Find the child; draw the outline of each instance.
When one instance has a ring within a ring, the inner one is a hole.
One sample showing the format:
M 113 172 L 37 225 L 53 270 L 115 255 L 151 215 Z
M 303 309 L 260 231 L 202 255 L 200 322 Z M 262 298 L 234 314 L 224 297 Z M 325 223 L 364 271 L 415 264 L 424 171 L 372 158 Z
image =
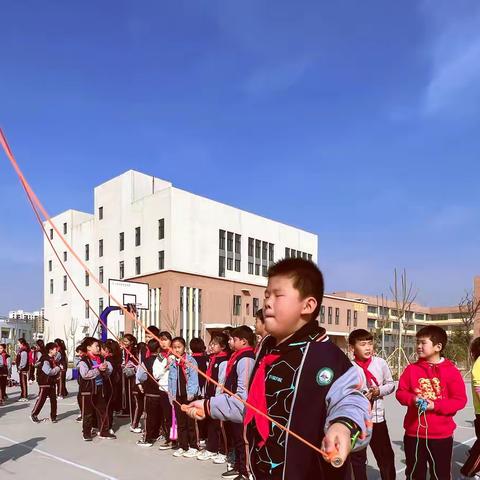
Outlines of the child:
M 396 478 L 395 461 L 385 417 L 384 403 L 383 398 L 395 391 L 395 384 L 390 370 L 385 360 L 374 355 L 373 335 L 364 329 L 358 329 L 351 332 L 348 339 L 350 348 L 354 355 L 354 362 L 365 377 L 366 381 L 364 392 L 372 406 L 372 417 L 373 425 L 372 436 L 369 444 L 377 462 L 382 480 L 391 480 Z M 352 469 L 355 480 L 367 480 L 367 453 L 366 448 L 351 454 Z
M 475 433 L 478 438 L 470 450 L 468 457 L 460 472 L 464 476 L 461 478 L 478 478 L 477 474 L 480 470 L 480 336 L 479 338 L 474 339 L 470 346 L 470 354 L 474 362 L 471 374 L 471 381 L 472 395 L 475 413 L 475 419 L 474 421 Z
M 263 340 L 268 334 L 265 327 L 265 322 L 264 318 L 263 309 L 259 309 L 256 313 L 255 320 L 255 333 L 257 342 L 256 343 L 256 352 L 260 350 Z
M 61 369 L 59 365 L 57 365 L 55 358 L 57 354 L 57 343 L 51 342 L 46 345 L 45 350 L 49 354 L 43 354 L 40 360 L 40 367 L 37 372 L 37 379 L 39 387 L 39 395 L 31 414 L 30 419 L 35 423 L 41 423 L 38 416 L 45 403 L 46 399 L 50 398 L 50 418 L 53 423 L 57 423 L 57 401 L 55 387 L 58 375 L 61 373 Z
M 183 456 L 189 458 L 195 457 L 198 453 L 198 444 L 194 420 L 188 416 L 181 409 L 181 405 L 193 401 L 198 394 L 199 389 L 197 367 L 196 360 L 185 352 L 186 342 L 182 337 L 175 337 L 172 341 L 172 350 L 176 357 L 169 369 L 169 393 L 175 401 L 173 402 L 177 424 L 179 449 L 175 451 L 173 455 L 177 457 Z
M 31 386 L 35 380 L 35 368 L 37 352 L 37 346 L 33 344 L 29 352 L 29 370 L 28 377 L 29 383 Z
M 269 268 L 264 303 L 265 327 L 270 336 L 266 337 L 258 354 L 251 380 L 248 398 L 249 403 L 310 443 L 317 446 L 330 455 L 334 454 L 345 463 L 355 439 L 363 432 L 362 438 L 368 439 L 368 426 L 370 422 L 369 403 L 358 387 L 359 379 L 358 371 L 345 355 L 326 335 L 326 331 L 318 325 L 317 319 L 322 301 L 324 286 L 322 273 L 313 262 L 298 258 L 280 260 Z M 245 412 L 246 435 L 249 446 L 249 463 L 254 480 L 274 479 L 305 480 L 344 479 L 349 465 L 334 469 L 319 453 L 244 405 L 235 399 L 224 394 L 206 402 L 204 409 L 212 418 L 242 421 Z M 249 477 L 239 472 L 227 471 L 222 477 L 241 480 Z M 222 403 L 216 398 L 225 398 Z
M 109 432 L 106 408 L 105 382 L 112 372 L 111 366 L 108 362 L 104 362 L 99 355 L 100 349 L 98 340 L 92 337 L 87 337 L 83 344 L 86 351 L 78 365 L 80 377 L 80 391 L 82 400 L 83 432 L 83 439 L 86 441 L 92 441 L 92 434 L 93 416 L 96 414 L 100 437 L 104 439 L 116 439 L 115 435 Z
M 172 442 L 169 437 L 172 424 L 172 407 L 170 403 L 168 386 L 169 372 L 170 364 L 174 361 L 175 357 L 171 353 L 171 349 L 172 337 L 170 333 L 166 331 L 161 331 L 158 336 L 159 337 L 160 353 L 158 356 L 158 362 L 154 362 L 153 370 L 155 378 L 158 378 L 158 383 L 160 392 L 161 424 L 161 431 L 165 439 L 164 443 L 159 446 L 159 450 L 166 450 L 171 448 L 177 444 Z
M 40 339 L 36 341 L 36 345 L 34 361 L 34 367 L 36 370 L 37 382 L 38 380 L 38 371 L 41 367 L 40 361 L 43 356 L 48 355 L 48 351 L 47 353 L 45 349 L 45 344 L 43 340 Z
M 29 362 L 29 351 L 30 349 L 28 344 L 24 338 L 20 338 L 18 341 L 18 345 L 19 349 L 16 356 L 16 362 L 15 362 L 19 376 L 19 380 L 21 389 L 21 394 L 18 402 L 28 402 L 28 384 Z
M 7 397 L 6 390 L 8 379 L 11 374 L 11 359 L 6 350 L 6 344 L 0 344 L 0 405 L 3 405 Z
M 85 349 L 82 341 L 80 345 L 76 348 L 75 352 L 74 363 L 74 368 L 78 370 L 78 365 L 84 355 L 86 355 L 86 349 Z M 83 421 L 82 412 L 82 403 L 81 399 L 82 397 L 80 391 L 80 386 L 77 393 L 77 401 L 79 408 L 80 414 L 76 417 L 75 422 L 79 423 Z M 78 384 L 80 385 L 80 375 L 78 373 L 77 380 Z
M 158 383 L 159 377 L 155 375 L 158 370 L 155 364 L 161 362 L 157 355 L 160 349 L 159 342 L 152 338 L 148 343 L 148 349 L 151 355 L 144 360 L 137 370 L 136 377 L 136 381 L 139 391 L 144 394 L 145 402 L 145 427 L 144 436 L 142 440 L 137 441 L 137 445 L 144 447 L 151 447 L 155 442 L 159 436 L 161 423 L 161 415 L 162 409 L 161 404 L 160 391 Z
M 131 334 L 127 334 L 123 337 L 121 346 L 123 355 L 122 364 L 122 416 L 130 416 L 130 422 L 133 423 L 134 411 L 134 400 L 133 393 L 135 389 L 135 383 L 136 363 L 132 357 L 132 356 L 136 356 L 137 352 L 136 346 L 137 342 L 136 338 Z
M 135 407 L 132 421 L 130 427 L 130 431 L 134 433 L 142 433 L 142 429 L 140 426 L 140 422 L 144 412 L 144 408 L 145 400 L 143 391 L 138 388 L 138 384 L 136 380 L 135 380 L 133 392 L 133 396 L 135 404 Z M 135 365 L 135 376 L 138 372 L 139 366 L 147 359 L 151 356 L 151 353 L 147 347 L 147 344 L 143 342 L 138 342 L 136 350 L 137 354 L 137 358 L 132 360 Z M 150 335 L 149 338 L 153 338 Z
M 114 392 L 116 389 L 115 381 L 121 381 L 120 374 L 121 376 L 121 368 L 120 364 L 116 364 L 115 360 L 113 359 L 113 355 L 116 342 L 110 339 L 101 345 L 101 354 L 105 362 L 109 363 L 109 370 L 111 370 L 111 375 L 107 377 L 104 384 L 104 388 L 106 403 L 106 409 L 108 421 L 108 429 L 110 434 L 114 434 L 113 425 L 114 397 Z
M 401 404 L 408 407 L 404 422 L 405 433 L 404 440 L 404 449 L 406 461 L 406 470 L 405 474 L 407 479 L 426 479 L 427 464 L 430 464 L 430 478 L 437 480 L 450 480 L 453 442 L 453 434 L 456 426 L 453 417 L 457 412 L 465 407 L 467 400 L 464 382 L 459 371 L 452 362 L 441 355 L 447 344 L 447 333 L 440 327 L 434 325 L 424 327 L 416 333 L 418 362 L 407 366 L 400 378 L 396 397 Z
M 68 393 L 66 387 L 66 375 L 68 367 L 68 360 L 67 355 L 66 346 L 63 340 L 59 338 L 54 340 L 58 347 L 57 360 L 58 365 L 61 367 L 61 371 L 58 377 L 57 388 L 57 393 L 58 399 L 63 399 L 67 397 Z
M 192 338 L 189 345 L 192 356 L 197 363 L 199 370 L 206 374 L 209 359 L 206 353 L 206 349 L 204 341 L 200 338 Z M 205 381 L 205 377 L 199 374 L 199 382 L 200 392 L 204 392 Z
M 225 463 L 227 450 L 226 440 L 223 422 L 208 417 L 205 421 L 207 429 L 207 440 L 206 449 L 200 452 L 196 459 L 201 460 L 206 460 L 213 459 L 214 463 L 221 464 Z M 209 345 L 211 356 L 207 371 L 208 377 L 223 385 L 225 381 L 226 368 L 229 356 L 228 347 L 228 338 L 225 334 L 221 333 L 213 336 Z M 207 382 L 205 388 L 204 395 L 207 400 L 222 393 L 221 389 L 211 382 Z

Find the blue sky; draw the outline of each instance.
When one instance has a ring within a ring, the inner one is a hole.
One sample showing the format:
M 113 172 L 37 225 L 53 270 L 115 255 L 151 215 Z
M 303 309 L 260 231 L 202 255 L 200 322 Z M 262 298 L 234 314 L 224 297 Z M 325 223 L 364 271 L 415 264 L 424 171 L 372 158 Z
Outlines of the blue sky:
M 474 0 L 329 2 L 307 1 L 216 0 L 116 2 L 4 2 L 0 32 L 0 122 L 30 183 L 52 215 L 69 208 L 92 211 L 93 186 L 132 168 L 172 181 L 179 187 L 319 234 L 319 263 L 325 274 L 327 290 L 355 290 L 374 294 L 388 292 L 394 268 L 406 268 L 418 291 L 418 299 L 427 304 L 455 304 L 479 272 L 480 231 L 478 175 L 480 171 L 480 3 Z M 42 237 L 13 172 L 2 152 L 0 156 L 0 314 L 14 308 L 34 309 L 42 305 Z

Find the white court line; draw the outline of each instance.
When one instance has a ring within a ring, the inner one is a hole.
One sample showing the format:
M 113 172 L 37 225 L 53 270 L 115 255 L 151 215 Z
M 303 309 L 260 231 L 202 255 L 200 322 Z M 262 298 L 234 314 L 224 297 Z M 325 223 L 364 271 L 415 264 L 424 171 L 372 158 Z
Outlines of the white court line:
M 463 445 L 467 444 L 478 438 L 475 436 L 453 447 L 453 451 L 454 450 L 459 447 Z M 406 467 L 404 467 L 401 469 L 396 471 L 397 474 L 401 473 L 406 470 Z
M 101 477 L 106 480 L 119 480 L 115 477 L 113 477 L 101 472 L 83 465 L 79 464 L 63 458 L 44 451 L 36 448 L 31 448 L 21 443 L 7 437 L 0 435 L 0 439 L 5 440 L 13 444 L 15 444 L 27 450 L 39 453 L 43 455 L 54 459 L 60 462 L 73 466 L 82 470 L 84 470 Z

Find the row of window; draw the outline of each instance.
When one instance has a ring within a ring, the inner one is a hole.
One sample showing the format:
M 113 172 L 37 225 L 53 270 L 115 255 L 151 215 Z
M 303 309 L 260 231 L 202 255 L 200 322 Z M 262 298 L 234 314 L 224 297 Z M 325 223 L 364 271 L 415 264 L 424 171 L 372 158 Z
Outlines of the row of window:
M 165 267 L 165 251 L 163 250 L 158 252 L 158 269 L 162 271 Z M 141 275 L 141 257 L 135 257 L 135 275 Z M 125 276 L 125 262 L 120 260 L 119 265 L 119 279 L 123 279 Z M 98 278 L 100 283 L 104 283 L 104 267 L 100 265 L 98 272 Z M 85 286 L 89 286 L 90 282 L 90 275 L 85 271 Z M 54 283 L 53 279 L 50 279 L 50 294 L 54 294 Z M 63 290 L 66 291 L 67 289 L 67 278 L 66 274 L 63 278 Z M 51 272 L 51 259 L 49 262 L 49 268 Z
M 261 240 L 250 237 L 248 239 L 248 274 L 267 276 L 268 267 L 274 263 L 274 244 Z
M 239 272 L 241 271 L 241 235 L 223 230 L 219 229 L 219 277 L 225 277 L 225 271 L 227 270 Z
M 461 315 L 458 313 L 444 314 L 433 314 L 415 313 L 411 311 L 407 311 L 405 314 L 405 320 L 413 320 L 411 319 L 419 320 L 426 320 L 435 321 L 455 319 L 461 318 Z M 387 307 L 380 307 L 369 305 L 367 308 L 369 313 L 386 317 L 390 316 L 393 317 L 398 317 L 398 313 L 396 309 L 390 309 Z
M 327 324 L 332 325 L 334 320 L 335 325 L 340 325 L 340 308 L 336 307 L 335 310 L 335 316 L 333 319 L 333 307 L 328 307 L 327 312 Z M 352 310 L 347 308 L 347 315 L 346 322 L 347 326 L 352 326 Z M 320 314 L 320 323 L 325 323 L 326 318 L 325 317 L 326 308 L 322 304 Z M 354 310 L 353 313 L 353 327 L 357 327 L 358 323 L 358 311 Z
M 259 310 L 260 306 L 259 298 L 252 298 L 252 308 L 250 311 L 250 304 L 246 302 L 245 311 L 245 316 L 251 316 L 255 317 L 257 311 Z M 242 309 L 242 299 L 241 295 L 233 295 L 233 316 L 240 316 Z
M 312 261 L 312 254 L 308 254 L 308 253 L 286 247 L 285 250 L 285 258 L 301 258 L 307 260 Z

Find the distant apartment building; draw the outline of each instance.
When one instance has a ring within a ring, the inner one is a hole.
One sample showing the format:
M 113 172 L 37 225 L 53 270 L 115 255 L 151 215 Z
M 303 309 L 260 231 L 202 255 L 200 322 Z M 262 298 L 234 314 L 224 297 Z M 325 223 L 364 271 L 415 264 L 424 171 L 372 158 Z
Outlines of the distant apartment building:
M 43 339 L 45 330 L 45 325 L 44 310 L 43 308 L 37 311 L 29 312 L 22 310 L 9 311 L 8 318 L 11 320 L 24 320 L 31 324 L 31 332 L 33 340 Z
M 51 219 L 78 255 L 107 289 L 110 279 L 145 282 L 149 285 L 150 307 L 148 311 L 138 311 L 143 325 L 156 325 L 187 337 L 204 336 L 227 325 L 253 324 L 255 311 L 262 306 L 268 268 L 274 262 L 286 256 L 317 261 L 318 235 L 175 188 L 170 182 L 134 171 L 129 171 L 96 187 L 94 191 L 94 214 L 69 209 Z M 97 321 L 89 307 L 100 313 L 109 303 L 109 299 L 77 261 L 52 228 L 46 223 L 46 230 L 64 265 L 84 296 L 85 302 L 74 288 L 47 241 L 44 242 L 44 301 L 50 339 L 58 336 L 74 343 L 87 334 L 93 334 Z M 109 323 L 116 336 L 131 330 L 142 340 L 144 331 L 128 323 L 118 311 L 109 316 Z
M 33 324 L 30 320 L 22 318 L 10 318 L 6 316 L 0 316 L 0 343 L 6 344 L 9 352 L 15 351 L 17 347 L 16 343 L 19 338 L 24 338 L 30 344 L 33 340 Z

